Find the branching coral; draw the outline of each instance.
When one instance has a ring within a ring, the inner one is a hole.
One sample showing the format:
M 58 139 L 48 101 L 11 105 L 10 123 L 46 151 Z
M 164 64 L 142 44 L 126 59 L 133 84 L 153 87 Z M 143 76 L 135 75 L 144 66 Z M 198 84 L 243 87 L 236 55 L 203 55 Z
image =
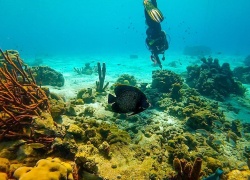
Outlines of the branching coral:
M 5 138 L 18 138 L 25 139 L 32 142 L 44 142 L 51 141 L 51 138 L 41 137 L 34 139 L 34 129 L 32 129 L 32 122 L 34 117 L 40 115 L 44 111 L 49 111 L 49 106 L 48 99 L 45 93 L 36 83 L 30 71 L 27 67 L 17 55 L 14 59 L 7 52 L 5 53 L 0 49 L 3 59 L 3 67 L 0 68 L 0 78 L 1 76 L 0 85 L 0 140 L 3 140 Z

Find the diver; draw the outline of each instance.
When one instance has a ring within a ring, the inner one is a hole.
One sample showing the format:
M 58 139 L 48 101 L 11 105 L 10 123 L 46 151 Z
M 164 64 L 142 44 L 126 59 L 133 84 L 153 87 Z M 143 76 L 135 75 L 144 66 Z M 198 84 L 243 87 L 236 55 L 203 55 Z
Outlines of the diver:
M 163 54 L 162 60 L 166 60 L 164 54 L 166 49 L 167 51 L 168 47 L 168 42 L 166 37 L 166 33 L 161 29 L 161 24 L 160 24 L 164 19 L 164 18 L 161 12 L 157 7 L 157 3 L 156 0 L 144 0 L 143 2 L 144 6 L 144 10 L 146 21 L 146 23 L 148 27 L 146 31 L 146 35 L 147 35 L 146 39 L 146 43 L 148 48 L 151 52 L 151 60 L 155 63 L 153 64 L 158 64 L 161 69 L 162 69 L 162 65 L 160 60 L 159 58 L 159 54 Z

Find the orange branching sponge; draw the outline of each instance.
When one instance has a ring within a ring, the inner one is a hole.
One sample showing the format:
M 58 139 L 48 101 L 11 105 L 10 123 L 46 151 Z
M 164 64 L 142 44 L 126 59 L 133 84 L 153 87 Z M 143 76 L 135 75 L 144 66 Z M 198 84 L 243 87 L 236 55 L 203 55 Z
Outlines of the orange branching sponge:
M 32 120 L 35 116 L 39 116 L 42 111 L 49 111 L 49 104 L 48 99 L 45 93 L 36 83 L 29 69 L 28 68 L 19 57 L 18 55 L 13 56 L 6 51 L 5 53 L 0 49 L 1 54 L 3 63 L 0 67 L 0 141 L 5 138 L 19 138 L 29 140 L 33 139 L 32 127 Z

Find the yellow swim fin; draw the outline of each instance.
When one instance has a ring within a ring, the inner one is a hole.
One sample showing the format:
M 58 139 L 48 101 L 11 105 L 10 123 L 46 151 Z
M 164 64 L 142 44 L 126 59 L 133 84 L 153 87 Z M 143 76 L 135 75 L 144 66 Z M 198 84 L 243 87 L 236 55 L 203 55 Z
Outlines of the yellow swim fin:
M 164 19 L 163 15 L 160 10 L 153 5 L 150 0 L 144 0 L 143 4 L 144 4 L 145 9 L 152 20 L 156 22 L 161 23 Z

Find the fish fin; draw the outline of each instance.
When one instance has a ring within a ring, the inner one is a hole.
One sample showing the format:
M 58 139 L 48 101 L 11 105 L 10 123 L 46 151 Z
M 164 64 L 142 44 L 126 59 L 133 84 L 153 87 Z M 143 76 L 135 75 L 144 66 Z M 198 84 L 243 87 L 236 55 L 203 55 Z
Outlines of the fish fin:
M 115 102 L 116 101 L 116 97 L 111 94 L 109 94 L 108 97 L 108 103 L 111 104 Z
M 125 91 L 130 91 L 139 92 L 137 93 L 141 94 L 141 92 L 138 88 L 131 86 L 127 85 L 123 85 L 119 84 L 121 85 L 117 85 L 115 89 L 115 93 L 117 97 L 118 96 L 124 92 Z
M 136 111 L 129 114 L 127 115 L 130 116 L 131 116 L 139 113 L 145 110 L 144 108 L 140 107 L 136 110 Z

